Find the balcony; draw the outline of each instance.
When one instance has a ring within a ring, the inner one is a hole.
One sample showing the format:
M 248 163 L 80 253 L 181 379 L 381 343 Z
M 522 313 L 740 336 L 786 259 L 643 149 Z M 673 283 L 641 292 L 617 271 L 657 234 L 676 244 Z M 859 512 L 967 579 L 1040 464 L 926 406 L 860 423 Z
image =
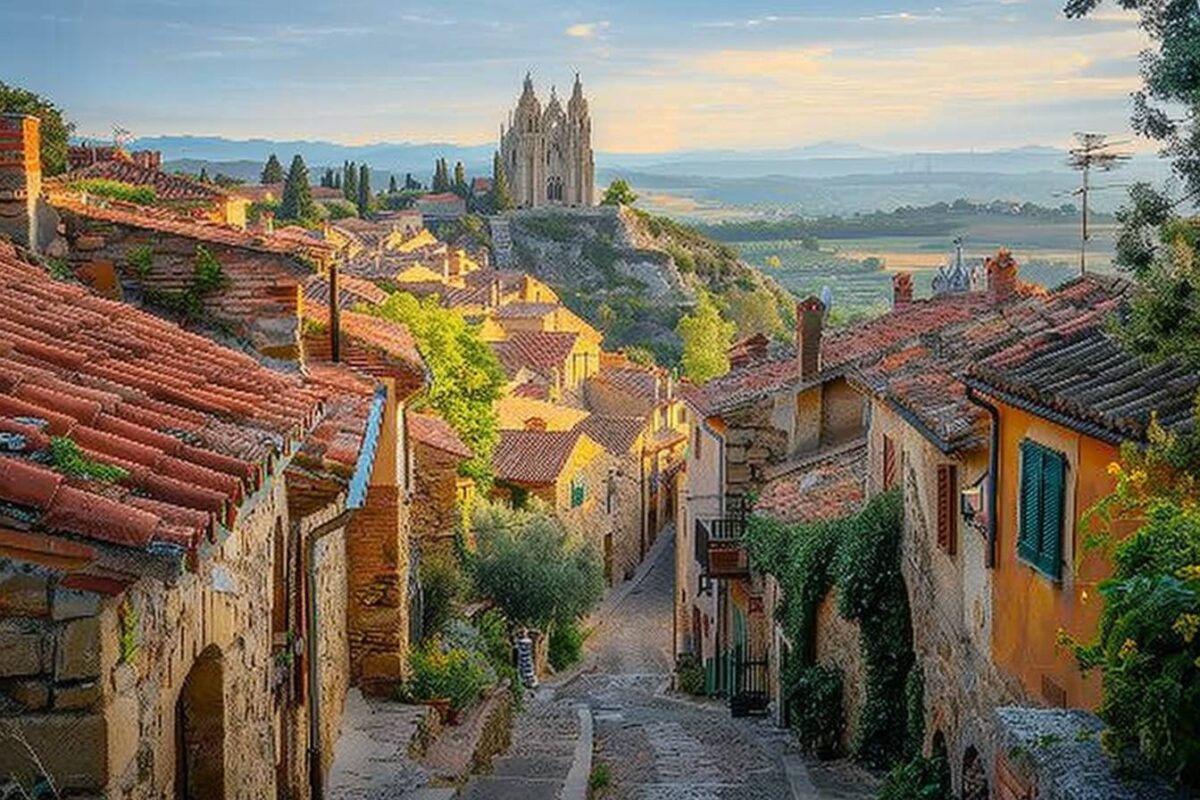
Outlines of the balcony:
M 747 523 L 743 516 L 713 519 L 698 519 L 695 523 L 695 534 L 696 560 L 703 566 L 705 577 L 711 579 L 742 579 L 750 576 L 748 554 L 742 542 Z

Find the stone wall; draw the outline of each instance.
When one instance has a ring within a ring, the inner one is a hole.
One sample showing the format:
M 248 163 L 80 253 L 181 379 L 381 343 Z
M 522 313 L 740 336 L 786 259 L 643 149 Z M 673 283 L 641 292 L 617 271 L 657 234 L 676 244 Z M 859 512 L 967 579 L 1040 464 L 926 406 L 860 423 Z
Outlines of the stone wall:
M 582 469 L 587 491 L 585 502 L 577 508 L 570 508 L 568 489 L 566 498 L 558 497 L 558 515 L 569 531 L 591 542 L 602 556 L 608 553 L 611 559 L 611 583 L 616 584 L 630 576 L 640 562 L 642 553 L 641 508 L 640 478 L 636 462 L 632 458 L 620 459 L 602 451 Z M 610 509 L 608 501 L 610 474 L 614 493 Z M 561 481 L 565 485 L 570 483 L 568 476 Z
M 317 566 L 316 594 L 320 623 L 317 660 L 321 695 L 321 735 L 323 762 L 326 770 L 331 765 L 350 680 L 350 653 L 347 626 L 347 590 L 346 531 L 342 529 L 325 537 L 315 546 L 315 562 Z
M 294 358 L 299 351 L 299 320 L 300 286 L 305 276 L 303 267 L 291 256 L 197 241 L 192 238 L 90 220 L 63 208 L 61 213 L 66 224 L 69 264 L 78 271 L 116 270 L 123 282 L 140 289 L 145 302 L 153 304 L 155 294 L 186 292 L 192 284 L 198 243 L 203 245 L 220 263 L 227 282 L 225 287 L 206 296 L 203 301 L 204 312 L 214 320 L 228 326 L 235 335 L 248 340 L 262 352 L 276 357 Z M 152 267 L 144 277 L 138 276 L 128 264 L 130 250 L 147 246 L 153 254 Z
M 840 744 L 842 752 L 849 752 L 859 728 L 861 711 L 866 701 L 866 681 L 865 664 L 861 648 L 859 624 L 842 617 L 837 608 L 837 589 L 832 589 L 818 606 L 815 630 L 815 659 L 818 664 L 837 667 L 841 670 L 843 685 L 842 701 L 845 726 Z
M 457 501 L 457 470 L 460 457 L 418 442 L 414 442 L 415 469 L 413 476 L 413 500 L 411 508 L 411 536 L 424 547 L 429 544 L 452 539 L 461 513 Z
M 726 447 L 726 487 L 729 494 L 746 494 L 758 490 L 766 480 L 765 470 L 770 466 L 787 460 L 789 453 L 789 441 L 790 433 L 787 429 L 791 414 L 789 409 L 778 408 L 775 398 L 765 398 L 724 415 L 728 430 L 725 435 Z M 782 399 L 789 403 L 794 401 L 790 396 Z

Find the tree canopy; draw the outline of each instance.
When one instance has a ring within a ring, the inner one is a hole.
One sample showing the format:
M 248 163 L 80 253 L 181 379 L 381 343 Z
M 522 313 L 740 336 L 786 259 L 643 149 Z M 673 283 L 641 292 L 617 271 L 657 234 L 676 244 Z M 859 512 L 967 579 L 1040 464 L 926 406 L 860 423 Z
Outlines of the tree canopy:
M 395 292 L 381 306 L 362 306 L 361 311 L 405 324 L 411 332 L 432 374 L 432 381 L 428 392 L 414 403 L 416 409 L 426 405 L 436 411 L 459 435 L 475 455 L 462 466 L 462 474 L 486 485 L 491 479 L 491 455 L 498 439 L 496 414 L 494 408 L 505 380 L 504 372 L 494 353 L 480 337 L 477 328 L 468 324 L 460 313 L 440 307 L 435 296 L 422 301 L 405 292 Z
M 66 171 L 69 136 L 75 131 L 74 123 L 67 120 L 62 111 L 55 104 L 35 93 L 0 81 L 0 112 L 25 114 L 38 117 L 40 121 L 40 153 L 43 173 L 49 176 L 60 174 Z
M 468 185 L 466 179 L 465 170 L 463 162 L 459 161 L 455 163 L 454 172 L 454 176 L 452 188 L 453 192 L 461 197 L 466 197 L 468 193 Z
M 513 205 L 513 201 L 508 183 L 506 172 L 500 154 L 496 152 L 493 159 L 493 170 L 492 185 L 488 195 L 488 203 L 493 213 L 499 213 L 511 209 Z
M 261 184 L 271 184 L 282 183 L 285 179 L 283 168 L 276 155 L 272 152 L 265 164 L 261 174 Z
M 517 510 L 481 502 L 473 509 L 472 526 L 477 546 L 468 563 L 478 594 L 496 603 L 511 623 L 544 629 L 569 625 L 582 617 L 602 597 L 604 582 L 601 558 L 593 546 L 583 540 L 570 536 L 559 520 L 543 509 Z
M 638 197 L 632 190 L 630 186 L 626 180 L 618 178 L 612 181 L 606 191 L 601 202 L 602 205 L 631 205 L 637 201 Z
M 297 153 L 293 158 L 283 188 L 278 214 L 281 219 L 303 221 L 314 219 L 318 214 L 312 197 L 307 168 L 301 156 Z
M 730 365 L 727 351 L 732 343 L 736 330 L 736 324 L 723 319 L 715 300 L 709 292 L 702 289 L 698 291 L 696 308 L 679 320 L 677 332 L 682 340 L 683 348 L 681 363 L 685 375 L 696 382 L 704 382 L 720 376 L 729 371 Z
M 356 205 L 358 209 L 359 215 L 365 217 L 369 211 L 372 198 L 370 184 L 370 171 L 368 166 L 364 163 L 360 167 L 358 176 Z

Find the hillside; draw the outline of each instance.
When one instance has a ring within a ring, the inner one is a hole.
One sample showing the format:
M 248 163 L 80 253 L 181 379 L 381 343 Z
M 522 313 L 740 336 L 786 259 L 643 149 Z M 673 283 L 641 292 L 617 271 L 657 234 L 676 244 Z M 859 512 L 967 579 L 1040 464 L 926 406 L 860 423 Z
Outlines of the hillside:
M 605 332 L 607 347 L 643 346 L 653 350 L 661 364 L 674 364 L 679 358 L 680 343 L 674 329 L 679 319 L 695 301 L 697 290 L 704 289 L 715 295 L 727 317 L 738 323 L 740 336 L 760 331 L 781 336 L 792 313 L 790 296 L 779 285 L 740 259 L 736 251 L 672 220 L 629 208 L 602 207 L 594 209 L 565 211 L 535 210 L 516 212 L 510 216 L 514 266 L 534 274 L 556 288 L 566 305 Z

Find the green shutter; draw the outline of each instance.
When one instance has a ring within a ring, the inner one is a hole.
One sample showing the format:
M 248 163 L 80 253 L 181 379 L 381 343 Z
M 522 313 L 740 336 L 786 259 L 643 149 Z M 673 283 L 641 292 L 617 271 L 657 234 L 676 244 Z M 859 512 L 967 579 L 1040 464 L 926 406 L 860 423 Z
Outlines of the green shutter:
M 1066 462 L 1064 455 L 1025 439 L 1020 445 L 1021 463 L 1018 556 L 1054 580 L 1061 578 L 1062 543 Z

